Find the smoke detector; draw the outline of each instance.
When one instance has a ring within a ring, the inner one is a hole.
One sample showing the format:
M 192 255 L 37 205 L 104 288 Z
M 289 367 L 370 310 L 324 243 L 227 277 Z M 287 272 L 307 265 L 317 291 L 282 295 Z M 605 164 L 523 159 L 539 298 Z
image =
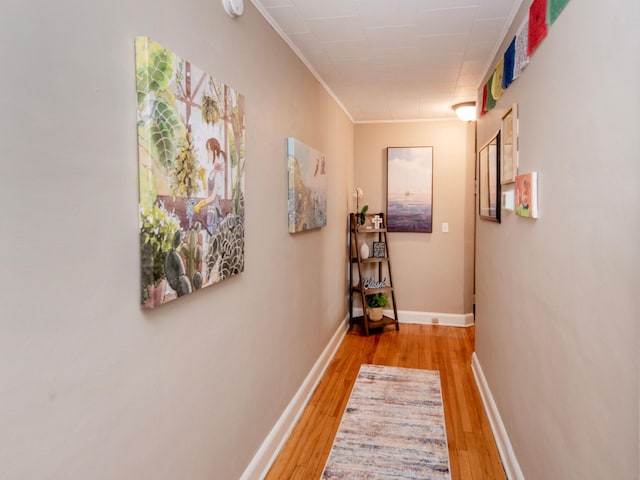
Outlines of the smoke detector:
M 222 0 L 223 6 L 226 12 L 231 18 L 235 18 L 241 16 L 244 10 L 244 4 L 243 0 Z

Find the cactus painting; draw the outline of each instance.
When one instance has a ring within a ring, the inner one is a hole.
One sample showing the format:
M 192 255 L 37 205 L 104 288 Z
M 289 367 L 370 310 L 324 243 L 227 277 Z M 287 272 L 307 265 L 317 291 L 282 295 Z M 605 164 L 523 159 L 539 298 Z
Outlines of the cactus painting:
M 244 207 L 245 121 L 243 96 L 194 65 L 147 37 L 137 37 L 135 41 L 136 67 L 140 231 L 142 304 L 151 308 L 217 283 L 244 270 Z

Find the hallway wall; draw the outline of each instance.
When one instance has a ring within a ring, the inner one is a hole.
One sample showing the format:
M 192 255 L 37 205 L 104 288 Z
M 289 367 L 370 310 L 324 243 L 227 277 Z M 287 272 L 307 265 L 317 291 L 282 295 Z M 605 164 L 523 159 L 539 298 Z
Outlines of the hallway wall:
M 138 0 L 133 2 L 4 2 L 0 23 L 0 46 L 3 68 L 0 121 L 3 217 L 0 287 L 0 476 L 6 480 L 77 479 L 238 479 L 346 315 L 346 219 L 352 181 L 353 124 L 249 1 L 243 17 L 233 20 L 226 16 L 219 1 Z M 140 308 L 137 147 L 134 36 L 147 35 L 240 92 L 246 97 L 246 210 L 245 273 L 151 311 Z M 285 139 L 291 135 L 326 154 L 328 161 L 328 225 L 323 229 L 293 236 L 287 230 L 287 166 Z
M 386 211 L 387 179 L 387 147 L 433 146 L 433 233 L 396 232 L 387 234 L 393 262 L 393 282 L 399 309 L 404 311 L 458 314 L 472 314 L 473 262 L 473 195 L 467 195 L 469 188 L 473 189 L 473 128 L 458 120 L 441 121 L 355 124 L 354 165 L 354 185 L 363 188 L 364 196 L 361 205 L 368 204 L 370 212 Z M 446 221 L 449 225 L 449 233 L 443 233 L 441 225 Z
M 520 116 L 519 173 L 537 171 L 540 219 L 534 220 L 503 212 L 502 224 L 478 220 L 477 259 L 476 351 L 525 478 L 529 480 L 564 479 L 638 478 L 639 338 L 638 319 L 640 283 L 640 217 L 636 208 L 640 203 L 639 125 L 640 95 L 636 82 L 640 73 L 640 4 L 635 0 L 622 0 L 609 5 L 596 0 L 570 1 L 531 59 L 530 64 L 498 101 L 495 108 L 478 122 L 478 146 L 483 145 L 500 127 L 500 120 L 512 103 L 517 103 Z M 518 27 L 530 4 L 525 1 L 513 26 Z M 513 28 L 499 53 L 503 54 L 514 33 Z

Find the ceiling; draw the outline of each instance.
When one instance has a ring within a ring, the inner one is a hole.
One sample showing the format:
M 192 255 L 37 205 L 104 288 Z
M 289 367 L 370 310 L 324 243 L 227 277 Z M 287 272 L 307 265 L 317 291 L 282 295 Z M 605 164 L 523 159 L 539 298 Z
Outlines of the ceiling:
M 449 118 L 455 116 L 450 107 L 456 103 L 476 100 L 478 88 L 522 0 L 251 0 L 258 9 L 333 95 L 355 122 L 394 121 Z

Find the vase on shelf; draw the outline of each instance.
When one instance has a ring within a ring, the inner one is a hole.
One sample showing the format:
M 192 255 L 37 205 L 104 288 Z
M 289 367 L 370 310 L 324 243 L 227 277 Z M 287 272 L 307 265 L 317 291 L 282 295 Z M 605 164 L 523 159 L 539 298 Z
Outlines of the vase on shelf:
M 360 248 L 360 253 L 361 259 L 366 259 L 369 257 L 370 251 L 367 243 L 365 241 Z
M 373 308 L 368 306 L 367 311 L 367 312 L 369 319 L 370 320 L 374 321 L 378 321 L 382 320 L 383 316 L 383 307 L 377 307 Z

